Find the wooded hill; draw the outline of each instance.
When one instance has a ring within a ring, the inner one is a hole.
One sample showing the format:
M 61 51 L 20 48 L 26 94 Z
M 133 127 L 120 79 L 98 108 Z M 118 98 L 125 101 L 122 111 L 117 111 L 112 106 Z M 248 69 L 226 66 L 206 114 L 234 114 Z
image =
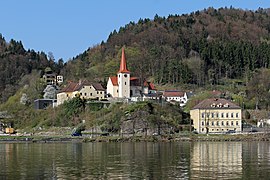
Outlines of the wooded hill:
M 153 20 L 147 19 L 140 19 L 137 23 L 131 22 L 118 30 L 114 30 L 109 36 L 106 42 L 101 42 L 101 44 L 90 48 L 69 62 L 62 70 L 62 74 L 69 79 L 89 78 L 107 82 L 103 79 L 116 73 L 119 67 L 120 51 L 121 47 L 125 46 L 128 65 L 133 75 L 150 79 L 157 84 L 194 84 L 199 86 L 221 84 L 227 79 L 241 79 L 247 82 L 257 68 L 269 68 L 270 64 L 270 38 L 269 34 L 270 30 L 270 9 L 260 9 L 253 11 L 230 8 L 222 8 L 218 9 L 210 8 L 201 11 L 197 11 L 190 14 L 174 15 L 169 15 L 167 18 L 156 15 Z
M 58 64 L 54 62 L 53 56 L 48 57 L 44 52 L 36 52 L 33 50 L 25 50 L 21 41 L 16 41 L 12 39 L 10 42 L 6 42 L 5 38 L 0 34 L 0 102 L 4 102 L 12 95 L 21 87 L 22 87 L 26 84 L 21 81 L 24 76 L 30 74 L 34 70 L 40 70 L 40 76 L 42 75 L 42 71 L 48 66 L 54 69 L 58 73 L 63 66 L 63 60 L 59 60 Z M 34 79 L 35 82 L 39 79 Z

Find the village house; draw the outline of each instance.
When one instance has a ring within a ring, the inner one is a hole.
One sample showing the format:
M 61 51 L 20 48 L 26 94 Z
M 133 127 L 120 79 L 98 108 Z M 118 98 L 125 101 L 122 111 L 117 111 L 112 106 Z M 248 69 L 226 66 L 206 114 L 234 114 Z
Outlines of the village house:
M 185 106 L 190 97 L 194 95 L 193 94 L 192 92 L 184 92 L 176 90 L 165 90 L 163 93 L 163 97 L 165 100 L 165 101 L 173 103 L 179 103 L 180 107 L 181 107 Z
M 190 110 L 190 114 L 192 121 L 193 119 L 193 124 L 194 130 L 198 132 L 199 133 L 224 133 L 230 131 L 241 132 L 242 130 L 242 112 L 241 107 L 225 99 L 211 98 L 212 99 L 208 99 L 204 100 L 195 106 Z
M 63 104 L 64 102 L 75 97 L 76 95 L 80 95 L 80 97 L 85 99 L 100 100 L 105 99 L 105 90 L 100 83 L 91 83 L 87 81 L 80 81 L 79 83 L 71 82 L 64 88 L 63 88 L 61 92 L 57 94 L 57 105 Z
M 59 75 L 57 75 L 54 73 L 50 67 L 47 67 L 45 70 L 45 72 L 43 76 L 43 79 L 47 86 L 48 85 L 58 85 L 62 83 L 63 83 L 63 76 Z
M 122 53 L 119 71 L 118 70 L 117 76 L 115 76 L 109 77 L 107 84 L 107 94 L 109 98 L 124 98 L 129 99 L 132 97 L 140 97 L 144 96 L 146 97 L 147 95 L 156 93 L 156 90 L 153 83 L 145 81 L 141 82 L 140 78 L 130 76 L 130 72 L 127 68 L 127 65 L 125 55 L 124 48 L 122 48 Z

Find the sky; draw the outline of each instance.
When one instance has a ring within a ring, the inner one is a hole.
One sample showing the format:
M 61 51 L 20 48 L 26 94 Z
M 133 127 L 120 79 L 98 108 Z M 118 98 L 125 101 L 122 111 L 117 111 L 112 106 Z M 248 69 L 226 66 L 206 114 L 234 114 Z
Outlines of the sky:
M 42 0 L 2 0 L 0 3 L 0 32 L 7 42 L 11 39 L 18 41 L 22 41 L 25 49 L 33 49 L 36 51 L 42 51 L 46 53 L 52 52 L 56 61 L 61 58 L 66 61 L 82 53 L 90 47 L 97 45 L 102 41 L 106 42 L 109 35 L 114 29 L 119 30 L 120 27 L 125 25 L 132 21 L 136 22 L 141 18 L 148 18 L 153 19 L 156 14 L 166 17 L 171 14 L 184 14 L 210 7 L 218 8 L 223 7 L 232 7 L 251 10 L 257 10 L 259 7 L 264 8 L 270 8 L 270 0 L 132 0 Z

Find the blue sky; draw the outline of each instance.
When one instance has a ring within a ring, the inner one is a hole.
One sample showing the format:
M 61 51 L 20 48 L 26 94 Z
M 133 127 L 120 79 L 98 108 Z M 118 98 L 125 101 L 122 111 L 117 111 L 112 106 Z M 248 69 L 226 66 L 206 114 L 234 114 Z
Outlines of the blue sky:
M 1 19 L 0 26 L 0 32 L 8 42 L 11 38 L 18 41 L 21 40 L 26 49 L 34 49 L 35 51 L 52 52 L 56 60 L 62 57 L 65 61 L 83 52 L 88 48 L 100 43 L 102 40 L 106 41 L 108 36 L 114 29 L 118 29 L 131 21 L 137 22 L 140 18 L 148 18 L 152 19 L 156 14 L 167 17 L 170 14 L 179 14 L 188 13 L 210 7 L 218 8 L 227 6 L 228 7 L 232 6 L 236 8 L 255 10 L 260 7 L 265 8 L 270 8 L 270 0 L 132 0 L 43 0 L 3 0 L 0 4 L 0 15 Z

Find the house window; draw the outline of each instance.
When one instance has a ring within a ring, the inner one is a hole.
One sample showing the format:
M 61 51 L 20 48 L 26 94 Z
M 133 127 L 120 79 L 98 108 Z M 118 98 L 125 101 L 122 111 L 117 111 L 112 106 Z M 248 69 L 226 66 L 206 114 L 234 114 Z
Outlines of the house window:
M 237 113 L 236 113 L 236 117 L 237 119 L 239 114 Z
M 214 122 L 212 122 L 212 126 L 214 126 Z
M 102 94 L 102 91 L 99 93 Z
M 66 96 L 69 97 L 68 93 Z
M 209 126 L 209 122 L 206 122 L 206 125 Z
M 205 113 L 202 113 L 202 118 L 205 118 Z
M 219 113 L 217 111 L 216 115 L 217 119 L 219 117 Z
M 209 113 L 207 113 L 207 118 L 209 118 Z
M 98 94 L 99 94 L 98 90 L 97 93 Z
M 231 118 L 235 117 L 234 116 L 233 112 L 232 114 L 231 112 Z
M 204 126 L 204 121 L 202 121 L 202 126 Z
M 79 94 L 82 95 L 82 93 Z
M 202 128 L 202 131 L 204 131 L 204 128 Z
M 226 118 L 228 118 L 229 117 L 229 113 L 226 113 Z
M 219 126 L 219 122 L 217 120 L 216 125 Z
M 224 118 L 224 113 L 221 113 L 221 118 Z
M 231 123 L 232 127 L 234 124 L 232 120 Z
M 236 122 L 236 126 L 238 126 L 239 125 L 237 120 Z
M 221 125 L 224 126 L 224 122 L 222 120 Z
M 87 96 L 87 93 L 85 93 L 85 96 Z
M 92 96 L 92 93 L 90 93 L 90 96 Z
M 211 117 L 214 118 L 214 113 L 211 113 Z
M 229 126 L 229 122 L 227 120 L 226 125 Z

